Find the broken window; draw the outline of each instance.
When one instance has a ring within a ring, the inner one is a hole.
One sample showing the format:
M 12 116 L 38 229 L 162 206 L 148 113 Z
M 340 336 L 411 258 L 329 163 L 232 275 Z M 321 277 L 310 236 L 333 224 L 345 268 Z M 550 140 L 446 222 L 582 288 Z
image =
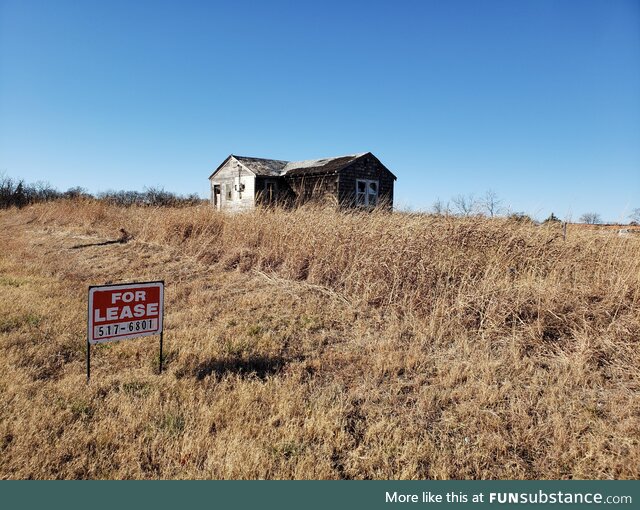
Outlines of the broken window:
M 356 182 L 356 204 L 360 206 L 368 206 L 373 207 L 377 205 L 378 201 L 378 193 L 379 189 L 378 180 L 357 179 Z
M 358 180 L 356 184 L 356 201 L 357 205 L 365 205 L 366 201 L 366 182 L 364 181 Z
M 368 205 L 373 206 L 377 205 L 378 191 L 378 182 L 376 181 L 369 181 L 368 186 Z

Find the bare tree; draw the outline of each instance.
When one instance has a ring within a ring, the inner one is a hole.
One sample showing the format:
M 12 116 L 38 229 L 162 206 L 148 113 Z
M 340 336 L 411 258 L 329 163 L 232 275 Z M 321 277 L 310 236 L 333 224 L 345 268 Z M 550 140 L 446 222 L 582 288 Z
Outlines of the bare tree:
M 640 208 L 634 208 L 629 216 L 630 220 L 634 223 L 640 223 Z
M 437 215 L 448 215 L 450 212 L 450 207 L 448 202 L 444 202 L 439 198 L 438 197 L 434 203 L 433 202 L 432 209 L 433 213 Z
M 498 194 L 492 190 L 488 190 L 481 199 L 479 203 L 480 207 L 492 218 L 498 214 L 502 211 L 502 206 L 503 200 L 499 198 Z
M 584 214 L 580 216 L 579 221 L 583 223 L 590 224 L 597 224 L 602 223 L 601 217 L 598 213 L 590 212 L 588 213 L 584 213 Z
M 457 213 L 463 216 L 469 216 L 473 214 L 477 211 L 478 205 L 476 200 L 473 194 L 466 195 L 459 194 L 452 198 L 452 202 L 455 209 Z

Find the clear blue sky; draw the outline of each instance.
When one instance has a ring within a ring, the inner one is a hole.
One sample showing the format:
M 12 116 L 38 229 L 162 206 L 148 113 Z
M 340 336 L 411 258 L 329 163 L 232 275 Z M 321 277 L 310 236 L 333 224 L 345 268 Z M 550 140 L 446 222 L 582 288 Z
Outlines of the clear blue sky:
M 437 199 L 494 189 L 515 211 L 525 211 L 542 219 L 552 211 L 562 217 L 596 210 L 607 220 L 625 220 L 630 208 L 640 207 L 640 1 L 540 0 L 271 2 L 155 1 L 65 1 L 0 0 L 0 172 L 29 181 L 45 180 L 61 189 L 79 185 L 93 191 L 158 185 L 180 193 L 208 194 L 208 175 L 229 153 L 289 160 L 372 151 L 397 175 L 396 203 L 403 208 L 426 209 Z

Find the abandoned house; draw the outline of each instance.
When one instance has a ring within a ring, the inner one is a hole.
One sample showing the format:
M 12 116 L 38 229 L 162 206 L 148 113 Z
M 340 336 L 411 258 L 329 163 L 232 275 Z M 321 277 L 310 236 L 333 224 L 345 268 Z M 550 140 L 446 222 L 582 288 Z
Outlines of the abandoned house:
M 371 152 L 344 156 L 293 162 L 231 155 L 225 159 L 209 177 L 211 188 L 211 204 L 219 210 L 236 211 L 250 210 L 259 205 L 290 205 L 299 204 L 312 200 L 328 200 L 345 207 L 356 207 L 371 208 L 379 205 L 392 209 L 395 175 L 380 162 Z

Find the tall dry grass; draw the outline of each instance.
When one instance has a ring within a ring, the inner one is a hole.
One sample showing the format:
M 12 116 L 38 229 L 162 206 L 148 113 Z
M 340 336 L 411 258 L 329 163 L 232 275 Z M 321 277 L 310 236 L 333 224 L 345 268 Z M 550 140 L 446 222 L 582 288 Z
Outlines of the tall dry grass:
M 640 367 L 640 239 L 570 228 L 565 241 L 558 227 L 522 224 L 501 219 L 439 217 L 399 213 L 346 213 L 309 206 L 290 211 L 264 210 L 229 217 L 205 207 L 177 209 L 119 208 L 96 202 L 67 201 L 40 205 L 0 214 L 5 229 L 0 282 L 3 411 L 0 432 L 0 473 L 6 477 L 390 478 L 635 478 L 640 474 L 640 402 L 638 398 Z M 153 375 L 154 353 L 145 340 L 107 345 L 96 353 L 95 379 L 88 388 L 82 385 L 84 308 L 87 284 L 160 277 L 167 281 L 167 374 Z M 121 227 L 134 237 L 129 243 L 97 246 L 98 241 L 117 237 Z M 34 298 L 45 293 L 45 304 Z

